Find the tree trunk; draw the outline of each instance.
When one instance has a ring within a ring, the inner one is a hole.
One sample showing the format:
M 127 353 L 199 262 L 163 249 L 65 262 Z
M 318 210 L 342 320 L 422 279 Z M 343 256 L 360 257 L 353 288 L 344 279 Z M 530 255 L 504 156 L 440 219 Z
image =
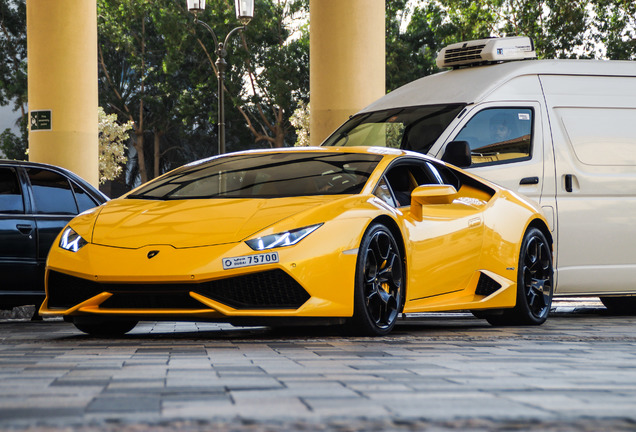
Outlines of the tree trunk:
M 153 178 L 157 177 L 161 174 L 160 171 L 160 161 L 161 157 L 160 148 L 160 143 L 163 132 L 157 131 L 155 128 L 154 133 L 154 167 Z
M 148 182 L 148 177 L 145 160 L 144 149 L 143 117 L 143 114 L 140 114 L 140 124 L 135 128 L 135 132 L 136 138 L 134 146 L 137 152 L 138 163 L 140 179 L 142 183 Z

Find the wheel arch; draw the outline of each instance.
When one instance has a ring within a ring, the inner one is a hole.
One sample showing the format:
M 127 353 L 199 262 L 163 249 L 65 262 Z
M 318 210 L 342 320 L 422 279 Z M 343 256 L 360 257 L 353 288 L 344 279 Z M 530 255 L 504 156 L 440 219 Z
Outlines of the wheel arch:
M 406 302 L 408 287 L 408 272 L 406 248 L 405 241 L 400 228 L 396 221 L 387 215 L 380 215 L 371 221 L 369 226 L 375 223 L 380 223 L 388 228 L 396 239 L 403 261 L 403 273 L 404 293 L 402 305 L 400 305 L 400 311 L 402 311 Z
M 526 233 L 532 228 L 536 228 L 540 230 L 544 235 L 548 241 L 550 245 L 552 252 L 554 252 L 553 247 L 554 240 L 550 231 L 546 223 L 542 219 L 536 218 L 529 223 L 525 231 Z

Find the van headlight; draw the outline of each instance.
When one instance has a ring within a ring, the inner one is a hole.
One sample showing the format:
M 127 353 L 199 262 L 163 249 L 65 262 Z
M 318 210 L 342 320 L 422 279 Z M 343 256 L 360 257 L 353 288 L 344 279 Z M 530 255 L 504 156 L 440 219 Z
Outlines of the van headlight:
M 67 251 L 76 252 L 88 243 L 86 240 L 85 240 L 71 228 L 67 226 L 64 230 L 60 239 L 59 247 Z
M 288 231 L 271 235 L 265 236 L 245 241 L 247 245 L 254 250 L 258 251 L 281 247 L 291 246 L 296 244 L 320 227 L 322 223 L 313 225 Z

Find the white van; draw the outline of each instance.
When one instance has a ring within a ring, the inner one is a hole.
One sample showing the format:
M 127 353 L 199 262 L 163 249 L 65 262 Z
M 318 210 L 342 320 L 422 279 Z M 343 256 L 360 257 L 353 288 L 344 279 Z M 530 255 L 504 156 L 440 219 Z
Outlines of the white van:
M 352 117 L 322 144 L 338 146 L 366 145 L 396 147 L 421 152 L 465 168 L 474 173 L 527 196 L 539 203 L 548 219 L 555 243 L 555 296 L 599 296 L 606 306 L 617 311 L 636 310 L 636 293 L 636 62 L 580 60 L 526 60 L 535 55 L 530 38 L 519 37 L 465 42 L 445 48 L 438 57 L 438 66 L 455 69 L 418 79 L 384 96 Z

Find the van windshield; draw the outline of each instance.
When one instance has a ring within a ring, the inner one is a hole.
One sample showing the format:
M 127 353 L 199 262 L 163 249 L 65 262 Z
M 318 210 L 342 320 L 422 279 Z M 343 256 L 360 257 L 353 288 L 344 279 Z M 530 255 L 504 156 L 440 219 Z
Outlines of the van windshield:
M 351 118 L 332 134 L 322 145 L 327 146 L 374 146 L 398 148 L 406 150 L 412 150 L 426 154 L 441 134 L 464 107 L 466 104 L 450 104 L 448 105 L 431 105 L 415 107 L 398 108 L 357 115 Z

